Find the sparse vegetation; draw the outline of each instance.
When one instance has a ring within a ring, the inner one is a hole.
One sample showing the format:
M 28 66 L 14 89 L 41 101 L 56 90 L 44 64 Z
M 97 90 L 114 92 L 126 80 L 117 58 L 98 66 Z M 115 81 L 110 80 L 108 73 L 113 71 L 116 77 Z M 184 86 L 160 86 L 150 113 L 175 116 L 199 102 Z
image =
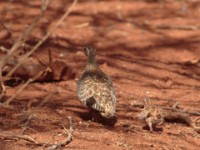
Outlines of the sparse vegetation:
M 17 150 L 40 149 L 97 149 L 101 150 L 110 149 L 198 149 L 200 145 L 199 133 L 200 97 L 199 91 L 200 83 L 200 74 L 199 70 L 200 60 L 200 28 L 198 20 L 200 2 L 185 0 L 137 0 L 133 1 L 127 0 L 120 1 L 114 0 L 92 0 L 88 1 L 78 0 L 38 0 L 32 1 L 22 0 L 18 1 L 11 0 L 7 1 L 0 1 L 0 132 L 0 149 L 4 150 L 11 149 Z M 86 59 L 82 51 L 84 46 L 93 46 L 98 50 L 96 59 L 102 70 L 112 78 L 117 100 L 116 114 L 117 120 L 114 127 L 108 127 L 103 123 L 94 121 L 92 115 L 85 106 L 80 103 L 76 95 L 77 89 L 76 83 L 84 70 Z M 162 130 L 149 130 L 142 127 L 146 124 L 137 118 L 144 106 L 143 99 L 149 99 L 153 101 L 155 106 L 159 106 L 159 110 L 176 111 L 187 116 L 192 123 L 188 126 L 177 123 L 176 119 L 171 122 L 165 122 L 162 126 Z

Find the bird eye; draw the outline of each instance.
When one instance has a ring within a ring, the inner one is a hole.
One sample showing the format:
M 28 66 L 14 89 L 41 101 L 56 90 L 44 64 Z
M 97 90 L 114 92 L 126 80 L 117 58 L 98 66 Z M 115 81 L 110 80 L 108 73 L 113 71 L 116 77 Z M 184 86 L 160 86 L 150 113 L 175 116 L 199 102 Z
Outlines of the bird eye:
M 84 51 L 85 55 L 88 56 L 88 48 L 86 47 L 85 46 Z

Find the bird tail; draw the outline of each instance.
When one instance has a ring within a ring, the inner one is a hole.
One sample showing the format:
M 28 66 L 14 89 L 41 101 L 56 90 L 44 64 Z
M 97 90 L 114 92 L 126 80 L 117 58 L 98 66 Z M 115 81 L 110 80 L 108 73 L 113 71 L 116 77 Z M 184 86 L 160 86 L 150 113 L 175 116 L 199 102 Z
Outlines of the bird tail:
M 91 97 L 86 100 L 86 105 L 91 108 L 101 112 L 104 112 L 105 110 L 103 107 L 98 104 L 94 98 L 95 97 Z

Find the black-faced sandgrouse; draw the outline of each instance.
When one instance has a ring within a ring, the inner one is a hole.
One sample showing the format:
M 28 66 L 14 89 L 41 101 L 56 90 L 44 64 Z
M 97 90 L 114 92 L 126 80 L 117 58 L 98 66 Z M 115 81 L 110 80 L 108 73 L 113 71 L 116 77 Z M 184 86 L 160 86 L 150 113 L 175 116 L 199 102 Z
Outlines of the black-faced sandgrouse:
M 116 106 L 116 98 L 111 78 L 104 73 L 98 66 L 96 62 L 95 56 L 96 54 L 96 49 L 89 47 L 84 48 L 84 52 L 87 57 L 87 64 L 83 74 L 77 84 L 78 88 L 77 90 L 77 94 L 81 102 L 90 108 L 90 109 L 95 110 L 100 113 L 103 118 L 112 118 L 115 116 Z
M 162 125 L 165 121 L 169 121 L 180 122 L 184 123 L 191 127 L 198 133 L 200 133 L 200 126 L 196 125 L 196 123 L 192 120 L 188 114 L 177 110 L 169 109 L 165 109 L 159 106 L 151 105 L 145 105 L 144 109 L 138 114 L 139 119 L 141 120 L 145 120 L 147 124 L 148 125 L 151 132 L 153 132 L 155 128 L 156 130 L 157 125 Z
M 138 114 L 138 118 L 141 120 L 145 120 L 151 132 L 153 132 L 154 128 L 156 128 L 157 125 L 162 125 L 164 122 L 165 113 L 162 108 L 154 106 L 152 106 L 148 105 L 150 106 L 145 106 L 143 110 Z

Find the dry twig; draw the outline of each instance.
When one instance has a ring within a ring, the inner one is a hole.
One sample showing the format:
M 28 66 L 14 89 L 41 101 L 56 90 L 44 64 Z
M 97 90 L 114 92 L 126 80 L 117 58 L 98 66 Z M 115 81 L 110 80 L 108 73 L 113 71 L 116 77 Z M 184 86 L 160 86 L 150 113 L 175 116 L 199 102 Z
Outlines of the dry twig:
M 47 148 L 49 149 L 47 150 L 54 150 L 60 147 L 62 147 L 68 145 L 70 143 L 71 143 L 73 135 L 73 132 L 72 119 L 69 115 L 68 117 L 69 125 L 69 129 L 67 138 L 63 141 L 59 143 L 55 144 L 53 144 Z M 67 132 L 67 129 L 64 127 L 63 127 L 66 132 Z
M 42 7 L 44 8 L 41 11 L 41 12 L 35 19 L 32 23 L 22 35 L 18 40 L 12 47 L 9 51 L 7 55 L 1 59 L 0 66 L 0 78 L 2 75 L 2 69 L 4 65 L 5 65 L 8 60 L 19 47 L 24 44 L 24 43 L 27 39 L 27 38 L 33 30 L 33 29 L 37 23 L 38 23 L 40 19 L 44 14 L 46 10 L 49 3 L 42 3 L 46 5 Z M 2 96 L 2 95 L 0 96 L 1 98 Z M 9 76 L 8 74 L 7 77 Z
M 200 116 L 200 112 L 196 111 L 187 110 L 183 110 L 171 107 L 160 107 L 164 109 L 172 110 L 180 112 L 189 114 L 193 115 Z
M 9 38 L 12 34 L 11 32 L 1 19 L 0 20 L 0 24 L 5 31 L 6 29 L 7 34 L 5 35 L 3 36 L 5 37 L 1 37 L 5 39 L 5 38 Z
M 30 136 L 26 135 L 21 135 L 9 132 L 1 131 L 0 132 L 0 136 L 1 138 L 12 139 L 20 139 L 25 140 L 34 144 L 38 146 L 47 146 L 49 150 L 54 150 L 60 147 L 68 145 L 70 143 L 71 143 L 73 135 L 73 128 L 72 123 L 72 119 L 69 115 L 68 119 L 69 123 L 69 128 L 68 135 L 66 139 L 66 140 L 63 141 L 59 143 L 55 144 L 46 143 L 40 142 L 37 141 Z M 64 129 L 66 130 L 65 127 Z
M 184 113 L 189 113 L 187 114 L 193 115 L 200 116 L 200 112 L 196 111 L 188 110 L 184 110 L 180 109 L 177 107 L 178 103 L 176 103 L 171 107 L 162 107 L 161 105 L 161 108 L 165 109 L 172 110 Z M 133 107 L 144 108 L 144 104 L 140 103 L 136 103 L 132 104 Z
M 11 124 L 13 126 L 21 124 L 23 122 L 25 122 L 24 126 L 23 124 L 22 132 L 21 134 L 23 135 L 27 129 L 30 122 L 35 116 L 35 109 L 33 111 L 31 104 L 32 106 L 32 102 L 37 99 L 33 99 L 35 100 L 30 100 L 27 105 L 27 110 L 23 111 L 19 114 L 15 115 L 16 116 L 20 116 L 20 119 L 16 121 Z M 45 97 L 43 101 L 40 102 L 35 108 L 37 108 L 43 106 L 45 102 L 46 103 L 51 97 L 52 99 L 53 93 L 48 94 L 46 97 Z
M 1 13 L 1 15 L 0 19 L 1 17 L 0 21 L 0 25 L 1 25 L 3 29 L 7 31 L 7 37 L 6 35 L 7 38 L 11 36 L 12 34 L 9 28 L 5 25 L 4 20 L 11 7 L 11 5 L 13 1 L 14 0 L 9 0 L 9 2 L 7 6 L 5 7 Z M 3 49 L 3 47 L 0 48 Z
M 41 3 L 45 6 L 40 6 L 44 9 L 41 9 L 41 12 L 35 19 L 32 23 L 26 30 L 18 40 L 12 47 L 8 52 L 6 56 L 2 58 L 1 57 L 0 66 L 0 73 L 1 81 L 2 79 L 2 69 L 3 67 L 9 59 L 13 54 L 20 46 L 24 44 L 30 34 L 33 30 L 36 25 L 39 21 L 40 19 L 44 14 L 49 4 L 49 0 L 44 0 L 48 2 L 44 3 Z M 4 93 L 0 95 L 0 100 L 4 95 Z M 13 0 L 10 0 L 9 4 L 10 3 L 11 5 L 12 1 Z M 1 83 L 1 87 L 3 82 L 2 80 Z M 9 76 L 8 74 L 7 77 Z
M 32 100 L 31 102 L 30 100 L 27 106 L 27 111 L 23 112 L 25 113 L 25 115 L 21 120 L 20 118 L 20 122 L 26 121 L 24 127 L 23 125 L 22 134 L 24 134 L 27 129 L 28 126 L 30 122 L 34 117 L 35 115 L 34 114 L 34 110 L 31 109 Z M 43 106 L 51 97 L 52 99 L 53 94 L 51 93 L 52 94 L 48 94 L 43 101 L 40 102 L 36 107 L 36 108 L 39 107 Z
M 74 0 L 72 4 L 69 8 L 62 16 L 57 22 L 44 37 L 34 46 L 31 50 L 21 57 L 20 61 L 18 63 L 7 75 L 7 77 L 11 76 L 19 67 L 22 64 L 23 60 L 27 58 L 35 52 L 38 48 L 55 30 L 56 29 L 57 29 L 64 20 L 71 12 L 75 6 L 78 1 L 79 0 Z
M 1 13 L 1 19 L 4 20 L 4 19 L 9 11 L 10 11 L 11 5 L 14 0 L 9 0 L 8 4 L 3 10 Z
M 30 114 L 26 119 L 26 121 L 22 129 L 21 135 L 22 134 L 23 135 L 27 129 L 28 126 L 30 122 L 34 117 L 34 114 Z
M 26 83 L 21 86 L 13 96 L 12 94 L 12 98 L 11 96 L 7 101 L 4 102 L 5 105 L 9 105 L 12 100 L 20 93 L 32 82 L 34 81 L 44 73 L 44 71 L 42 71 L 38 73 L 34 78 L 30 78 L 30 79 L 26 81 Z
M 19 135 L 14 133 L 8 132 L 0 131 L 0 136 L 4 138 L 11 139 L 22 139 L 30 142 L 37 143 L 32 137 L 25 135 Z
M 2 91 L 2 93 L 4 93 L 6 89 L 5 88 L 2 76 L 2 68 L 0 68 L 0 95 Z M 0 63 L 1 63 L 1 62 L 0 61 Z
M 9 51 L 9 54 L 8 52 L 7 57 L 5 57 L 4 61 L 7 61 L 7 58 L 8 60 L 11 55 L 12 57 L 13 52 L 19 48 L 23 43 L 24 45 L 24 43 L 27 39 L 30 34 L 33 30 L 36 25 L 42 17 L 44 14 L 49 5 L 49 3 L 43 3 L 41 4 L 45 6 L 41 6 L 43 9 L 42 8 L 40 14 L 36 17 L 32 23 L 26 30 L 18 40 L 12 47 Z
M 158 25 L 154 28 L 162 29 L 166 29 L 179 30 L 196 30 L 200 29 L 200 27 L 199 26 L 195 26 L 183 25 Z
M 43 100 L 43 101 L 40 102 L 37 107 L 41 107 L 42 106 L 48 101 L 52 98 L 55 93 L 51 93 L 47 95 Z
M 178 108 L 179 103 L 177 102 L 171 107 L 175 109 Z

